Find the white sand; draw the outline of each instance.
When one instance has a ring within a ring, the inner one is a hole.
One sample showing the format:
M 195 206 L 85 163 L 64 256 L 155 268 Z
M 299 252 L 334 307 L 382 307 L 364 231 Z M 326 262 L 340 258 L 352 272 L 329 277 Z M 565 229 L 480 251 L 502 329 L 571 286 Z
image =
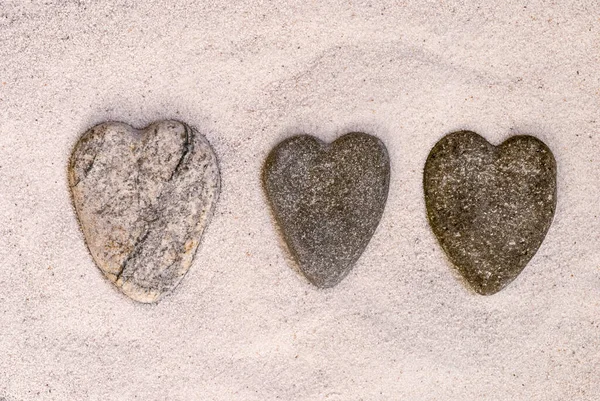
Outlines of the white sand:
M 600 6 L 597 0 L 553 2 L 435 2 L 294 2 L 240 1 L 208 2 L 122 0 L 113 2 L 0 0 L 0 395 L 11 401 L 34 400 L 487 400 L 597 400 L 600 389 L 600 112 Z M 206 135 L 220 158 L 223 186 L 220 202 L 190 271 L 174 293 L 155 306 L 136 304 L 117 291 L 95 266 L 86 249 L 71 206 L 66 175 L 67 160 L 77 137 L 94 124 L 113 118 L 140 127 L 163 118 L 177 118 L 195 126 Z M 520 276 L 505 290 L 489 298 L 470 293 L 454 272 L 427 225 L 422 190 L 422 169 L 429 150 L 444 134 L 462 128 L 475 130 L 495 144 L 516 133 L 535 134 L 553 150 L 558 163 L 558 208 L 553 225 L 539 251 Z M 380 137 L 388 146 L 393 166 L 388 204 L 378 230 L 352 273 L 336 288 L 322 292 L 312 287 L 290 267 L 271 220 L 260 183 L 260 168 L 269 149 L 285 136 L 306 131 L 329 141 L 350 130 L 363 130 Z

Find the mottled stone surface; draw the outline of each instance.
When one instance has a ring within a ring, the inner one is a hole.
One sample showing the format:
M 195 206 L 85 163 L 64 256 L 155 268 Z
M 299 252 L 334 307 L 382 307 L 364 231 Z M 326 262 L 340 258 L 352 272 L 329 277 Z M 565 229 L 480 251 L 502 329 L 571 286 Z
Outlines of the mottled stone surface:
M 301 271 L 311 283 L 322 288 L 332 287 L 341 281 L 349 272 L 366 247 L 381 218 L 387 198 L 390 175 L 389 158 L 385 146 L 378 138 L 362 133 L 349 133 L 328 145 L 309 135 L 295 136 L 280 143 L 270 153 L 265 163 L 263 173 L 263 184 L 277 222 L 292 255 Z
M 178 121 L 160 121 L 138 131 L 123 123 L 110 122 L 97 125 L 84 134 L 74 148 L 69 165 L 69 182 L 76 211 L 89 250 L 99 268 L 125 294 L 139 302 L 154 302 L 177 285 L 189 269 L 203 232 L 211 217 L 219 194 L 220 182 L 217 158 L 206 139 L 188 126 Z
M 498 292 L 516 278 L 539 248 L 551 224 L 556 206 L 556 163 L 551 151 L 544 143 L 532 136 L 514 136 L 496 147 L 474 132 L 460 131 L 448 135 L 439 141 L 430 152 L 424 171 L 424 192 L 429 222 L 443 249 L 462 275 L 474 290 L 480 294 L 489 295 Z

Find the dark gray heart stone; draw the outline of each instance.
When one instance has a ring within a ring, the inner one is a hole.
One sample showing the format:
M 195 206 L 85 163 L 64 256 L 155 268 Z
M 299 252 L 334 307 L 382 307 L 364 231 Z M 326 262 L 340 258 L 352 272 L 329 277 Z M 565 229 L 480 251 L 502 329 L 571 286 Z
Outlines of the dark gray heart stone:
M 552 152 L 544 143 L 532 136 L 513 136 L 497 147 L 492 145 L 475 132 L 461 131 L 447 135 L 436 144 L 429 154 L 424 171 L 424 192 L 429 221 L 433 231 L 447 255 L 472 288 L 479 294 L 490 295 L 501 290 L 517 277 L 539 248 L 551 224 L 556 206 L 556 164 Z
M 123 123 L 108 122 L 94 127 L 84 134 L 74 148 L 69 165 L 69 183 L 76 212 L 89 250 L 99 268 L 124 294 L 139 302 L 156 302 L 161 296 L 175 288 L 189 269 L 203 232 L 211 217 L 219 194 L 220 182 L 217 159 L 208 141 L 189 126 L 176 121 L 160 121 L 139 131 Z
M 263 172 L 263 183 L 276 220 L 292 255 L 301 271 L 311 283 L 320 288 L 332 287 L 341 281 L 349 272 L 366 247 L 381 218 L 387 198 L 390 174 L 390 165 L 387 150 L 379 139 L 363 133 L 348 133 L 328 145 L 311 136 L 303 135 L 290 138 L 277 145 L 267 157 Z

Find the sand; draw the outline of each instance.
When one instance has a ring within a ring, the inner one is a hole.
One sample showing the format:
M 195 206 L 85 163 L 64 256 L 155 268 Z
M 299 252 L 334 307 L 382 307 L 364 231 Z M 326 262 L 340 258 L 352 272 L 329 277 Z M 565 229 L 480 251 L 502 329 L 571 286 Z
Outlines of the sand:
M 0 1 L 0 399 L 9 400 L 345 400 L 596 400 L 600 391 L 600 223 L 597 195 L 600 191 L 600 8 L 597 1 L 447 2 L 267 1 L 205 2 L 177 1 Z M 221 196 L 190 270 L 176 290 L 156 305 L 140 305 L 120 293 L 102 274 L 87 251 L 69 196 L 67 162 L 78 137 L 95 124 L 114 119 L 140 128 L 167 117 L 187 122 L 207 137 L 219 158 L 222 182 Z M 428 226 L 422 190 L 422 170 L 431 147 L 447 133 L 462 129 L 476 131 L 495 145 L 514 134 L 532 134 L 547 143 L 557 160 L 558 203 L 554 221 L 538 252 L 517 279 L 501 292 L 487 298 L 470 291 L 456 274 Z M 323 291 L 312 286 L 292 268 L 270 213 L 260 181 L 261 164 L 274 144 L 294 134 L 309 133 L 327 141 L 356 129 L 379 137 L 388 147 L 392 167 L 388 201 L 380 225 L 352 272 L 336 287 Z

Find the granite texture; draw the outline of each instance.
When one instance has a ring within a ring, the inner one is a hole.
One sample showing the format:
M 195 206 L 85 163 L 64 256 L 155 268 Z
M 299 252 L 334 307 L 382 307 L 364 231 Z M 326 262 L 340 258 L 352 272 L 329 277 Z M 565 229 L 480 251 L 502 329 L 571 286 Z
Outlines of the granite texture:
M 83 135 L 73 150 L 69 166 L 69 183 L 76 212 L 90 252 L 99 268 L 124 294 L 137 301 L 147 303 L 158 301 L 162 296 L 175 288 L 189 269 L 205 228 L 211 217 L 219 194 L 220 182 L 216 156 L 206 139 L 184 123 L 168 120 L 154 123 L 139 131 L 123 123 L 109 122 L 95 126 Z
M 263 173 L 263 183 L 278 225 L 299 269 L 311 283 L 320 288 L 334 287 L 347 275 L 368 244 L 381 218 L 387 198 L 390 176 L 390 164 L 387 151 L 383 143 L 375 137 L 364 133 L 348 133 L 329 145 L 311 136 L 305 135 L 296 136 L 283 141 L 272 150 L 265 162 Z
M 490 295 L 500 291 L 517 277 L 539 248 L 551 224 L 556 207 L 556 163 L 551 151 L 544 143 L 532 136 L 520 135 L 511 137 L 496 148 L 479 135 L 469 131 L 459 131 L 447 135 L 434 146 L 427 159 L 424 171 L 424 189 L 428 218 L 433 231 L 445 252 L 471 287 L 479 294 Z

